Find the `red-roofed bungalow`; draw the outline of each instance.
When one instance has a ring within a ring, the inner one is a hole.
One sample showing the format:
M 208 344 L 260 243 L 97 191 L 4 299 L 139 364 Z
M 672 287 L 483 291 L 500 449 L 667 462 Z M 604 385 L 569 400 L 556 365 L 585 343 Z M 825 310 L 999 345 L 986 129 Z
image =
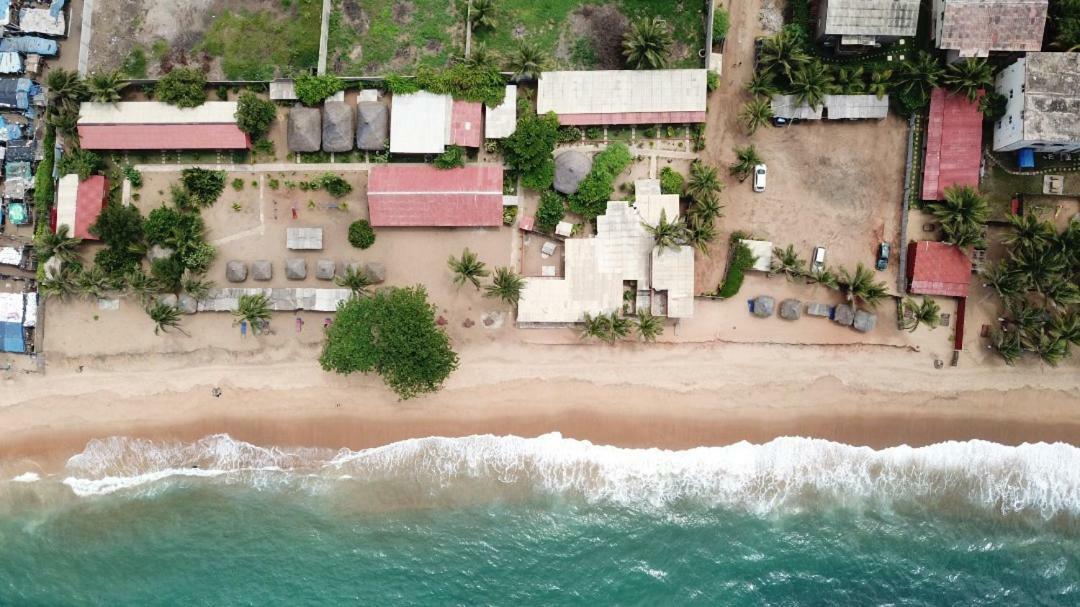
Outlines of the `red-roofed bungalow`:
M 956 313 L 957 321 L 955 329 L 954 350 L 962 350 L 966 309 L 966 299 L 969 293 L 972 271 L 972 263 L 969 257 L 957 246 L 945 243 L 932 241 L 921 241 L 909 243 L 907 268 L 909 291 L 914 294 L 951 297 L 959 299 Z
M 945 188 L 957 185 L 978 186 L 981 159 L 983 117 L 977 102 L 970 101 L 962 95 L 947 93 L 943 88 L 936 88 L 932 93 L 927 129 L 923 181 L 921 196 L 922 200 L 943 200 Z
M 450 170 L 441 170 L 425 164 L 387 164 L 375 166 L 370 172 L 368 184 L 368 205 L 371 224 L 376 227 L 496 227 L 502 225 L 503 204 L 502 199 L 503 177 L 502 167 L 495 165 L 471 165 Z
M 451 122 L 451 137 L 450 144 L 466 147 L 479 148 L 482 142 L 482 104 L 478 102 L 461 101 L 455 100 L 452 105 Z

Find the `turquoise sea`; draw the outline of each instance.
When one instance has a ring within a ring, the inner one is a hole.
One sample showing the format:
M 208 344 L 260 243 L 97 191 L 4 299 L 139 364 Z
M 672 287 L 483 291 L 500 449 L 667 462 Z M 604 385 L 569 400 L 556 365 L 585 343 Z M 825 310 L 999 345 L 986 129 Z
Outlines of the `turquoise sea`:
M 30 463 L 0 481 L 0 606 L 161 605 L 1080 605 L 1080 449 L 1063 444 L 1010 447 L 977 441 L 876 450 L 802 438 L 681 451 L 616 449 L 550 435 L 530 439 L 488 436 L 420 439 L 357 452 L 257 447 L 220 434 L 188 445 L 115 438 L 92 442 L 57 475 L 35 471 Z

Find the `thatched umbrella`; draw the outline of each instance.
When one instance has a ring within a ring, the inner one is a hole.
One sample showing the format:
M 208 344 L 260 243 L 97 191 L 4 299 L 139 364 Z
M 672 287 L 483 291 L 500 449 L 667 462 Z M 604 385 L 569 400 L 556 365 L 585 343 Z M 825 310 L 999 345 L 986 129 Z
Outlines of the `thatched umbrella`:
M 366 101 L 358 103 L 357 112 L 357 121 L 356 142 L 359 150 L 380 151 L 385 148 L 389 135 L 389 111 L 385 103 Z
M 841 304 L 836 307 L 833 321 L 844 326 L 850 326 L 853 324 L 855 315 L 854 310 L 849 304 Z
M 790 298 L 782 301 L 779 310 L 779 316 L 786 320 L 798 320 L 801 316 L 802 301 Z
M 554 188 L 559 192 L 569 195 L 576 193 L 581 182 L 592 168 L 592 160 L 587 156 L 575 150 L 571 150 L 559 154 L 555 159 L 555 167 Z
M 775 307 L 775 301 L 774 297 L 761 295 L 753 299 L 753 314 L 758 317 L 765 318 L 770 316 L 774 313 Z
M 877 317 L 876 314 L 860 309 L 855 311 L 853 323 L 853 327 L 858 331 L 864 333 L 872 331 L 876 326 Z
M 288 121 L 288 149 L 293 152 L 316 152 L 320 150 L 321 138 L 321 115 L 319 109 L 297 106 L 290 110 Z

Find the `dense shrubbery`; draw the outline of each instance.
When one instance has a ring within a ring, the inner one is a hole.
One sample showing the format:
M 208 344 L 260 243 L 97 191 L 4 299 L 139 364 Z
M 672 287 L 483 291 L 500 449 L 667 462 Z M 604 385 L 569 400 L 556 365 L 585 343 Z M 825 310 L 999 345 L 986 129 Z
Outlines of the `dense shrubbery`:
M 724 281 L 718 290 L 717 296 L 723 298 L 730 298 L 737 294 L 741 287 L 746 271 L 753 267 L 755 258 L 751 250 L 744 244 L 740 242 L 734 242 L 732 248 L 732 255 Z
M 425 67 L 419 68 L 414 77 L 390 74 L 384 80 L 384 89 L 394 94 L 407 94 L 423 90 L 438 94 L 448 94 L 457 99 L 480 102 L 492 107 L 501 104 L 505 96 L 505 80 L 495 67 L 479 67 L 457 64 L 449 69 L 435 70 Z
M 374 244 L 376 237 L 374 230 L 368 220 L 358 220 L 350 224 L 348 231 L 348 240 L 352 246 L 362 249 L 366 249 Z
M 684 188 L 685 180 L 682 174 L 669 167 L 664 167 L 660 170 L 659 177 L 662 194 L 675 194 L 682 195 Z
M 726 38 L 730 25 L 729 15 L 726 9 L 717 7 L 714 12 L 713 29 L 713 38 L 714 42 L 718 42 Z
M 183 108 L 197 107 L 206 102 L 206 94 L 205 90 L 206 82 L 205 74 L 198 68 L 178 67 L 167 73 L 157 84 L 155 90 L 155 97 L 163 102 Z
M 615 178 L 631 164 L 632 157 L 626 145 L 622 144 L 613 144 L 594 157 L 592 168 L 589 173 L 582 181 L 576 193 L 569 198 L 570 210 L 590 220 L 604 213 L 607 201 L 611 198 L 614 188 Z
M 340 198 L 352 192 L 352 186 L 345 179 L 338 175 L 331 173 L 326 173 L 317 179 L 318 186 L 323 188 L 334 197 Z
M 433 163 L 436 168 L 446 170 L 456 168 L 460 168 L 465 166 L 465 152 L 463 148 L 455 145 L 451 145 L 441 154 L 434 159 Z
M 187 168 L 182 171 L 181 178 L 183 186 L 189 197 L 189 205 L 203 208 L 211 206 L 218 200 L 226 185 L 226 173 L 222 171 L 217 171 L 199 168 Z M 182 207 L 188 206 L 177 204 Z
M 258 139 L 267 133 L 275 121 L 277 109 L 273 102 L 262 98 L 250 91 L 245 91 L 239 96 L 236 115 L 238 122 L 238 127 L 253 138 Z
M 80 180 L 85 180 L 100 170 L 102 166 L 102 160 L 98 155 L 93 152 L 76 148 L 69 151 L 62 155 L 58 168 L 58 175 L 77 174 Z
M 35 176 L 34 201 L 36 216 L 40 218 L 47 217 L 55 195 L 52 175 L 55 159 L 55 150 L 56 130 L 53 126 L 47 125 L 44 140 L 45 157 L 38 166 Z M 39 221 L 37 226 L 47 226 L 49 222 Z
M 552 233 L 557 225 L 563 218 L 565 214 L 565 204 L 563 198 L 556 192 L 549 190 L 544 192 L 541 196 L 540 202 L 536 216 L 536 228 L 543 232 Z
M 323 369 L 343 374 L 375 372 L 379 374 L 390 388 L 403 399 L 437 391 L 448 376 L 458 367 L 458 357 L 451 347 L 449 337 L 435 322 L 436 309 L 428 300 L 425 288 L 419 286 L 410 288 L 392 288 L 380 290 L 368 297 L 352 298 L 340 304 L 334 321 L 327 331 L 327 338 L 319 361 Z
M 305 105 L 312 106 L 317 105 L 344 88 L 344 84 L 338 77 L 331 75 L 316 76 L 308 75 L 302 75 L 295 79 L 295 91 L 299 101 Z
M 108 203 L 95 222 L 89 229 L 90 233 L 102 241 L 106 247 L 95 256 L 95 264 L 111 276 L 116 277 L 138 267 L 143 255 L 144 220 L 137 207 L 116 203 Z
M 540 191 L 550 188 L 554 177 L 554 162 L 552 157 L 558 138 L 559 126 L 557 117 L 553 112 L 540 116 L 527 114 L 518 119 L 516 131 L 509 137 L 503 140 L 502 146 L 504 159 L 513 173 L 521 176 L 523 185 L 528 188 Z

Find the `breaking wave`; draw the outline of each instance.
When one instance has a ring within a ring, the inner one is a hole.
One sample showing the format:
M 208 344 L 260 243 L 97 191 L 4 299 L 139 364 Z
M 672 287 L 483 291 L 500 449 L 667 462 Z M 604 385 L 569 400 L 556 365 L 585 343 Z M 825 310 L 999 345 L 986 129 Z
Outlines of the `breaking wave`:
M 1063 443 L 1008 446 L 983 441 L 949 442 L 916 448 L 904 446 L 877 450 L 816 439 L 784 437 L 759 445 L 744 442 L 722 447 L 704 447 L 681 451 L 615 448 L 549 434 L 534 438 L 482 436 L 413 439 L 361 451 L 261 447 L 216 434 L 193 443 L 156 442 L 120 437 L 94 441 L 67 462 L 65 484 L 78 496 L 104 495 L 120 491 L 156 490 L 168 481 L 207 476 L 216 482 L 243 483 L 262 489 L 297 487 L 314 491 L 333 491 L 345 484 L 390 485 L 421 497 L 457 492 L 527 492 L 637 508 L 662 508 L 686 502 L 718 507 L 736 507 L 763 514 L 827 501 L 846 503 L 957 503 L 1007 513 L 1028 513 L 1046 517 L 1080 514 L 1080 448 Z

